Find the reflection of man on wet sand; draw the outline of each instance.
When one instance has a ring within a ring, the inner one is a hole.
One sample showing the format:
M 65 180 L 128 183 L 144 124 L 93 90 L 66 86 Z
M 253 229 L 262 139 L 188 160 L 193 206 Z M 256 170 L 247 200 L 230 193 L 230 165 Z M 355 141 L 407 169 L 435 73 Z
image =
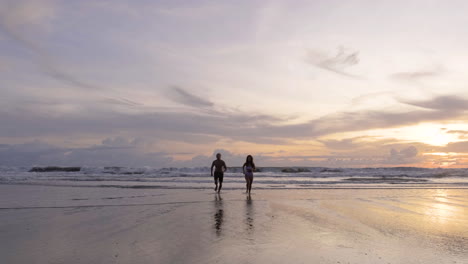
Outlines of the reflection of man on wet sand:
M 215 168 L 214 174 L 215 190 L 216 191 L 219 193 L 222 187 L 222 185 L 224 173 L 225 172 L 227 168 L 225 163 L 222 159 L 221 161 L 221 154 L 217 152 L 216 157 L 217 159 L 213 161 L 211 168 L 211 176 L 213 176 L 213 168 Z M 218 180 L 219 182 L 219 189 L 218 186 Z
M 221 229 L 223 222 L 223 216 L 224 212 L 223 210 L 222 199 L 220 194 L 216 194 L 215 199 L 215 211 L 214 220 L 215 222 L 214 225 L 217 236 L 221 234 Z

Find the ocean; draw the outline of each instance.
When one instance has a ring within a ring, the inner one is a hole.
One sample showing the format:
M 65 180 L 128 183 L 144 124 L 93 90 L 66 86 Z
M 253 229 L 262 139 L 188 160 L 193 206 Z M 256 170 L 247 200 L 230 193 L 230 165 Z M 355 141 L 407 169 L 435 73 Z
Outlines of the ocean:
M 327 188 L 468 188 L 468 169 L 428 168 L 406 167 L 370 168 L 336 168 L 314 167 L 261 167 L 254 175 L 253 189 L 304 189 Z M 137 168 L 125 167 L 0 167 L 0 184 L 11 184 L 57 186 L 84 187 L 132 188 L 153 189 L 209 189 L 214 187 L 209 167 L 183 168 L 161 168 L 141 167 Z M 224 174 L 223 189 L 244 189 L 246 184 L 240 167 L 232 167 Z

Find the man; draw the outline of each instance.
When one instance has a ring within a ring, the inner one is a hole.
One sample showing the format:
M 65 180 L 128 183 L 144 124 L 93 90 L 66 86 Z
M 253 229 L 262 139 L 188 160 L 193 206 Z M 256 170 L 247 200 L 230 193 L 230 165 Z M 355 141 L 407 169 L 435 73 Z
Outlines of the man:
M 217 191 L 219 194 L 222 187 L 224 172 L 227 168 L 225 163 L 222 159 L 221 161 L 221 155 L 222 154 L 218 153 L 216 155 L 216 160 L 213 161 L 211 168 L 211 175 L 213 178 L 213 168 L 215 168 L 214 175 L 215 188 L 215 192 Z M 219 189 L 218 186 L 218 180 L 219 182 Z

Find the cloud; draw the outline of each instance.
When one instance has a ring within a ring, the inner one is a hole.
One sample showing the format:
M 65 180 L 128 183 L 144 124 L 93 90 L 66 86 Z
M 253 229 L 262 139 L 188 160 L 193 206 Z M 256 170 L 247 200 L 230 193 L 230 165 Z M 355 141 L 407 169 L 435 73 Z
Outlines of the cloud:
M 430 100 L 422 101 L 415 101 L 401 100 L 406 104 L 423 108 L 436 110 L 451 111 L 464 111 L 468 109 L 468 99 L 463 98 L 459 96 L 439 96 Z
M 443 70 L 441 67 L 431 70 L 410 71 L 406 72 L 401 72 L 395 73 L 391 75 L 390 76 L 391 79 L 399 81 L 416 81 L 423 80 L 428 78 L 437 77 L 443 74 Z
M 393 164 L 401 164 L 414 163 L 418 161 L 418 160 L 414 159 L 416 158 L 418 154 L 418 150 L 417 148 L 413 146 L 409 146 L 409 147 L 403 149 L 399 151 L 393 148 L 390 151 L 390 155 L 387 160 L 386 163 Z
M 395 93 L 390 91 L 380 91 L 382 92 L 377 92 L 373 93 L 363 94 L 353 98 L 351 101 L 353 105 L 353 107 L 357 107 L 360 105 L 365 104 L 371 102 L 379 102 L 379 103 L 384 100 L 390 101 L 394 101 Z
M 113 12 L 119 15 L 137 17 L 141 17 L 142 14 L 156 16 L 164 16 L 187 19 L 194 19 L 205 18 L 209 16 L 217 15 L 227 9 L 226 5 L 229 3 L 215 2 L 201 2 L 195 4 L 189 1 L 184 2 L 146 1 L 140 2 L 137 6 L 131 1 L 90 1 L 83 3 L 91 8 L 96 8 L 105 10 L 107 12 Z
M 102 143 L 83 148 L 66 148 L 54 146 L 38 140 L 21 144 L 6 144 L 0 145 L 0 166 L 33 166 L 37 165 L 46 166 L 119 166 L 140 167 L 144 166 L 157 167 L 188 167 L 209 166 L 215 157 L 216 153 L 221 153 L 224 160 L 226 160 L 228 167 L 238 167 L 242 165 L 246 158 L 246 154 L 236 154 L 224 149 L 215 149 L 212 155 L 198 155 L 189 160 L 177 161 L 170 156 L 179 153 L 153 152 L 145 151 L 142 146 L 148 144 L 153 144 L 153 142 L 140 138 L 130 138 L 116 137 L 103 139 Z M 259 155 L 255 155 L 255 161 L 264 164 L 268 160 L 267 156 Z
M 218 152 L 222 155 L 222 159 L 226 161 L 227 167 L 240 167 L 245 161 L 247 155 L 241 154 L 235 154 L 228 150 L 224 149 L 215 149 L 210 156 L 202 155 L 198 155 L 192 158 L 191 160 L 187 161 L 177 162 L 183 166 L 210 166 L 215 157 Z M 253 159 L 256 161 L 264 161 L 263 156 L 257 156 Z
M 393 138 L 384 138 L 365 136 L 360 137 L 346 138 L 338 140 L 317 140 L 324 144 L 327 150 L 331 151 L 327 161 L 330 166 L 381 166 L 415 164 L 424 161 L 424 156 L 418 154 L 420 149 L 424 150 L 432 147 L 424 143 L 403 141 Z
M 325 166 L 329 165 L 328 160 L 331 156 L 324 155 L 320 156 L 306 155 L 288 155 L 274 156 L 264 153 L 258 153 L 248 152 L 240 154 L 233 153 L 225 149 L 215 149 L 211 155 L 199 155 L 192 158 L 192 160 L 175 162 L 176 165 L 181 166 L 209 166 L 214 159 L 217 153 L 222 153 L 222 159 L 226 161 L 228 167 L 240 167 L 245 161 L 247 155 L 253 155 L 254 161 L 257 165 L 257 167 L 272 166 Z
M 374 111 L 340 112 L 297 124 L 284 124 L 285 120 L 275 116 L 255 113 L 234 112 L 213 110 L 206 113 L 202 111 L 186 111 L 179 109 L 153 109 L 149 111 L 144 110 L 130 113 L 111 111 L 104 106 L 94 105 L 75 113 L 55 113 L 51 116 L 49 111 L 42 112 L 35 109 L 16 107 L 16 111 L 0 111 L 0 122 L 2 126 L 0 137 L 29 137 L 88 134 L 108 135 L 117 131 L 123 131 L 143 136 L 150 135 L 163 139 L 188 140 L 193 137 L 205 137 L 207 142 L 217 137 L 250 142 L 261 142 L 269 144 L 284 143 L 288 141 L 300 139 L 314 139 L 328 134 L 386 128 L 410 125 L 423 122 L 462 118 L 468 108 L 468 104 L 462 104 L 461 98 L 454 101 L 437 97 L 432 99 L 418 102 L 412 101 L 412 105 L 425 106 L 431 108 L 399 112 Z
M 168 97 L 174 101 L 182 104 L 185 105 L 193 107 L 212 107 L 214 104 L 208 100 L 193 94 L 180 87 L 174 86 L 175 87 L 171 87 L 170 94 L 169 92 Z
M 450 130 L 446 131 L 446 133 L 453 134 L 461 134 L 463 135 L 468 134 L 468 130 Z
M 104 103 L 114 105 L 126 106 L 135 107 L 140 106 L 144 106 L 143 104 L 124 98 L 113 98 L 109 97 L 101 100 L 100 103 Z
M 64 166 L 153 166 L 157 167 L 172 163 L 172 158 L 163 152 L 146 152 L 140 146 L 149 143 L 142 139 L 127 139 L 118 137 L 104 139 L 101 144 L 91 146 L 84 148 L 67 148 L 54 146 L 38 140 L 22 144 L 10 145 L 3 145 L 0 149 L 0 165 L 11 166 L 55 165 Z
M 459 142 L 451 142 L 449 143 L 445 146 L 440 148 L 441 151 L 448 152 L 455 152 L 464 153 L 468 153 L 468 141 L 461 141 Z
M 468 109 L 468 100 L 453 96 L 439 96 L 427 100 L 411 101 L 400 100 L 400 103 L 412 106 L 417 106 L 426 109 L 413 110 L 409 110 L 397 112 L 365 110 L 354 112 L 340 112 L 328 115 L 302 124 L 282 126 L 271 126 L 266 133 L 273 133 L 301 137 L 314 137 L 341 132 L 362 131 L 370 129 L 379 129 L 410 125 L 423 122 L 447 120 L 448 119 L 455 119 L 463 117 Z
M 413 164 L 417 164 L 424 161 L 423 156 L 418 155 L 419 152 L 415 145 L 425 145 L 418 143 L 400 143 L 396 140 L 388 139 L 386 140 L 371 142 L 364 142 L 357 145 L 355 149 L 348 149 L 344 152 L 336 153 L 328 156 L 327 160 L 322 162 L 322 165 L 327 166 L 354 167 L 384 166 L 389 166 Z
M 0 32 L 2 32 L 12 40 L 21 45 L 30 56 L 28 56 L 35 65 L 37 65 L 42 72 L 53 79 L 67 85 L 67 86 L 84 90 L 88 92 L 91 91 L 100 93 L 102 97 L 111 99 L 123 105 L 132 106 L 141 105 L 128 99 L 116 97 L 106 96 L 114 93 L 107 87 L 91 83 L 67 72 L 61 64 L 57 62 L 57 59 L 48 52 L 44 47 L 40 45 L 38 39 L 45 36 L 45 33 L 50 29 L 59 7 L 56 1 L 48 0 L 8 0 L 0 6 Z M 102 94 L 106 91 L 106 95 Z
M 338 153 L 342 154 L 344 153 L 351 152 L 357 156 L 376 155 L 380 153 L 384 150 L 394 147 L 404 146 L 408 144 L 407 142 L 392 138 L 385 138 L 370 136 L 361 136 L 359 137 L 345 138 L 337 140 L 335 139 L 322 139 L 316 140 L 323 144 L 329 150 L 333 151 L 333 153 Z
M 438 73 L 434 71 L 417 71 L 413 72 L 402 72 L 396 73 L 391 75 L 391 78 L 399 80 L 417 80 L 429 77 L 433 77 L 438 75 Z
M 447 131 L 446 132 L 446 133 L 451 134 L 457 134 L 459 139 L 467 139 L 468 137 L 468 130 L 449 130 Z
M 52 78 L 80 87 L 88 89 L 95 89 L 96 87 L 87 84 L 72 77 L 61 70 L 59 66 L 54 63 L 51 55 L 46 52 L 36 40 L 38 36 L 42 36 L 45 32 L 45 25 L 50 24 L 55 14 L 57 8 L 53 1 L 47 1 L 19 0 L 17 1 L 8 1 L 0 7 L 0 28 L 5 34 L 24 48 L 32 55 L 31 58 L 40 68 Z
M 322 143 L 329 149 L 351 149 L 356 148 L 359 144 L 360 143 L 356 142 L 359 138 L 347 138 L 343 139 L 337 140 L 332 139 L 324 140 L 317 140 Z
M 209 166 L 214 159 L 216 153 L 221 153 L 223 158 L 227 163 L 227 167 L 240 167 L 245 162 L 246 154 L 236 154 L 224 149 L 215 149 L 211 155 L 198 155 L 189 160 L 175 160 L 170 156 L 181 153 L 149 152 L 141 148 L 139 144 L 146 144 L 147 140 L 117 137 L 104 139 L 101 144 L 94 145 L 83 148 L 66 148 L 54 146 L 38 140 L 21 144 L 11 145 L 5 144 L 0 146 L 0 166 L 111 166 L 118 166 L 141 167 L 145 166 L 156 167 L 190 167 Z M 278 159 L 274 159 L 268 156 L 252 153 L 248 154 L 254 154 L 254 161 L 263 166 L 272 165 L 282 165 L 287 164 L 289 167 L 295 164 L 287 157 Z
M 306 62 L 311 64 L 322 69 L 333 72 L 340 75 L 353 78 L 359 78 L 359 76 L 350 73 L 346 71 L 348 68 L 358 64 L 359 62 L 359 52 L 348 52 L 342 47 L 341 46 L 335 56 L 330 56 L 327 54 L 322 52 L 310 50 L 307 55 Z
M 223 158 L 227 163 L 228 167 L 237 167 L 242 165 L 247 155 L 252 154 L 256 163 L 261 167 L 266 166 L 317 166 L 340 167 L 396 166 L 400 165 L 415 164 L 419 162 L 431 161 L 432 156 L 420 156 L 418 149 L 425 146 L 419 143 L 399 143 L 395 140 L 385 140 L 370 142 L 363 142 L 354 149 L 349 149 L 343 152 L 320 155 L 289 155 L 284 152 L 261 153 L 252 148 L 249 152 L 239 153 L 234 153 L 227 149 L 216 149 L 209 155 L 198 155 L 188 160 L 173 160 L 172 155 L 193 155 L 189 153 L 171 153 L 160 151 L 155 153 L 154 149 L 158 149 L 159 142 L 152 139 L 117 137 L 110 137 L 102 140 L 100 144 L 79 148 L 60 147 L 48 144 L 38 140 L 22 144 L 6 144 L 0 145 L 0 165 L 15 166 L 51 165 L 68 166 L 128 166 L 139 167 L 143 166 L 160 167 L 188 167 L 209 166 L 217 153 L 221 153 Z M 148 144 L 151 148 L 145 148 Z

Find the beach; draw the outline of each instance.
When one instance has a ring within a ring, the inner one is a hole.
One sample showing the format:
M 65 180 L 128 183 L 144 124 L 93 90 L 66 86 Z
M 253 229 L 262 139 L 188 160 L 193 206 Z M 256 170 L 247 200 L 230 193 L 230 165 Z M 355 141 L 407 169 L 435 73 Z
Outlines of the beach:
M 254 190 L 250 197 L 238 190 L 223 190 L 219 196 L 209 189 L 147 189 L 49 186 L 6 184 L 0 186 L 0 253 L 3 263 L 465 263 L 468 258 L 468 189 L 460 188 L 445 189 L 439 188 L 336 189 L 330 188 L 316 189 Z
M 468 76 L 466 67 L 468 54 L 468 1 L 144 1 L 0 0 L 0 264 L 423 264 L 468 264 Z

